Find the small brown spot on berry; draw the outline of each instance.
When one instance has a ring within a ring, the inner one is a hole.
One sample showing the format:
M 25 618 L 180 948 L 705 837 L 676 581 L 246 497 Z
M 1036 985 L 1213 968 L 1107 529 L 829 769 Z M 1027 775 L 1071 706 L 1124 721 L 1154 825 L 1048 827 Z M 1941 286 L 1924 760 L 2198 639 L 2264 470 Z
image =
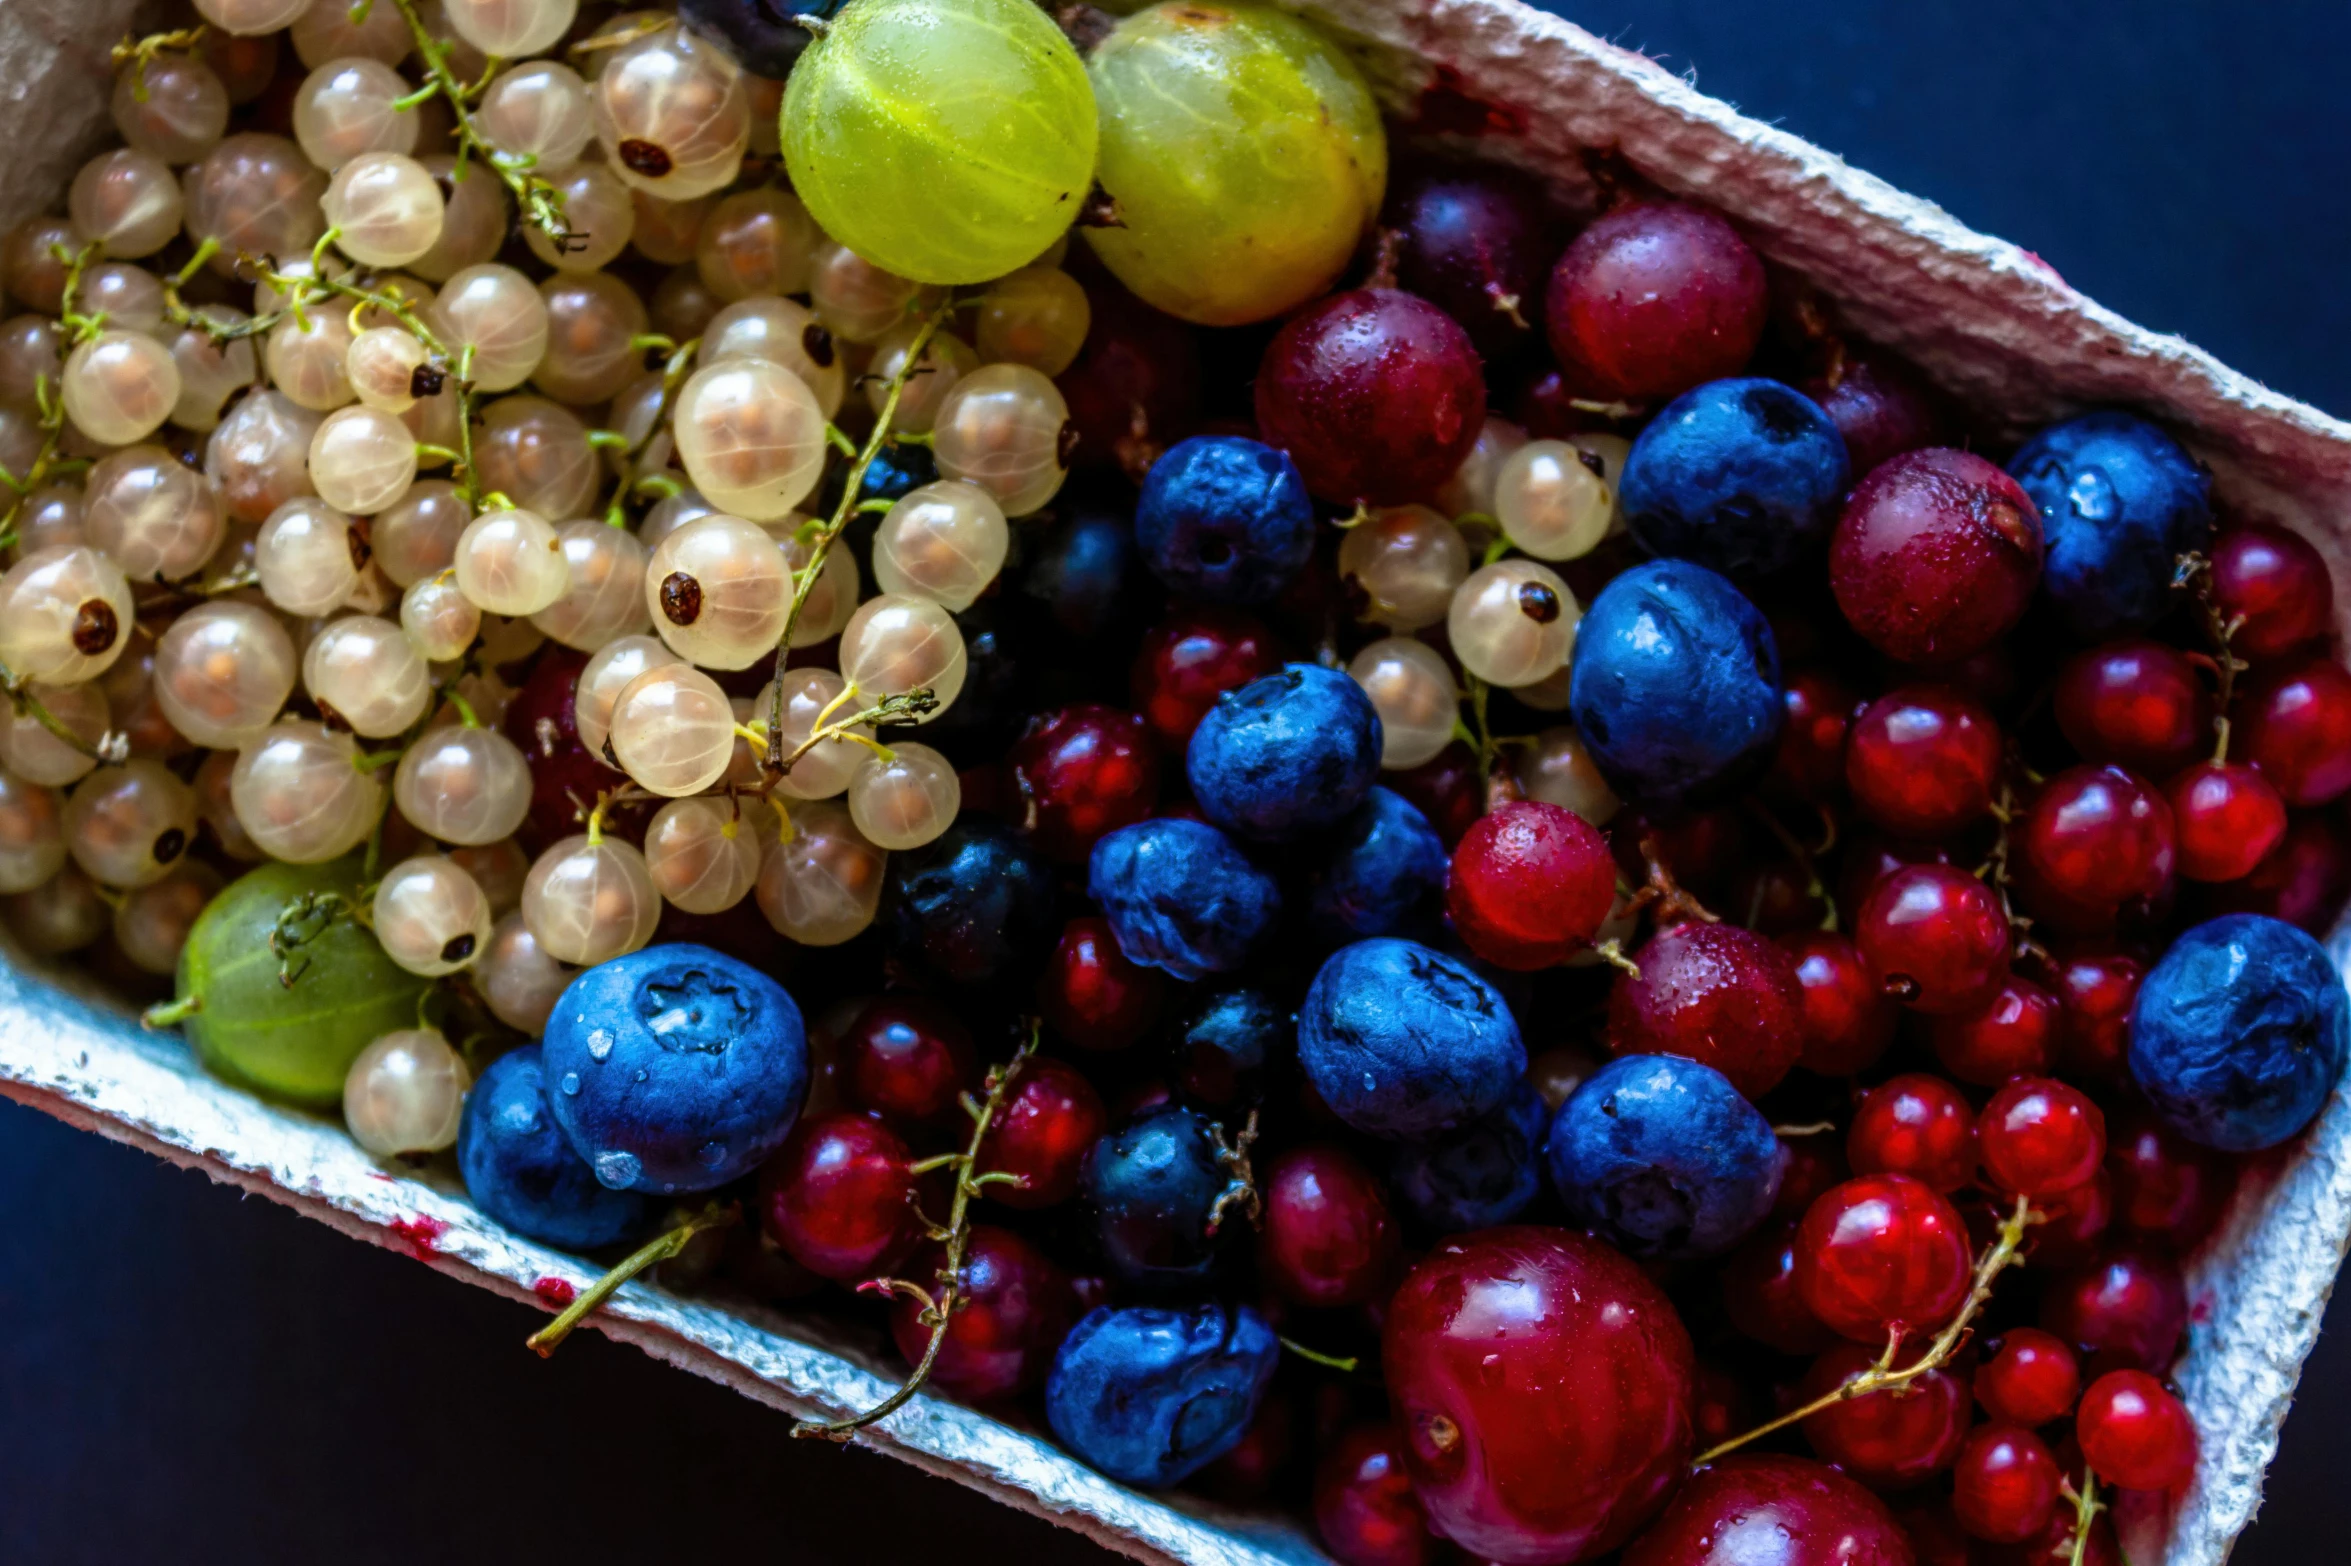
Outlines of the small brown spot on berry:
M 419 364 L 412 372 L 409 388 L 411 396 L 419 400 L 428 399 L 438 395 L 444 388 L 446 377 L 442 371 L 430 364 Z
M 660 178 L 672 172 L 673 161 L 669 153 L 658 144 L 644 139 L 632 138 L 621 140 L 616 150 L 621 162 L 632 171 L 648 178 Z
M 355 520 L 347 528 L 347 543 L 352 564 L 356 571 L 365 571 L 372 558 L 372 549 L 365 521 Z
M 689 626 L 695 623 L 702 609 L 703 595 L 697 580 L 689 574 L 681 571 L 671 573 L 662 582 L 659 595 L 663 612 L 671 623 L 681 626 Z
M 802 336 L 802 348 L 807 358 L 820 369 L 832 367 L 836 358 L 836 347 L 832 334 L 822 324 L 813 322 L 804 329 Z
M 166 829 L 155 841 L 152 851 L 155 863 L 168 864 L 176 860 L 187 847 L 187 833 L 177 826 Z
M 455 936 L 445 943 L 440 954 L 442 962 L 461 963 L 473 955 L 477 938 L 468 931 Z
M 101 598 L 93 598 L 83 602 L 78 608 L 71 633 L 72 644 L 83 656 L 98 657 L 113 647 L 120 629 L 119 618 L 112 604 Z
M 1561 613 L 1561 605 L 1557 593 L 1545 583 L 1530 581 L 1520 584 L 1517 595 L 1518 605 L 1524 615 L 1539 624 L 1549 624 L 1558 619 Z

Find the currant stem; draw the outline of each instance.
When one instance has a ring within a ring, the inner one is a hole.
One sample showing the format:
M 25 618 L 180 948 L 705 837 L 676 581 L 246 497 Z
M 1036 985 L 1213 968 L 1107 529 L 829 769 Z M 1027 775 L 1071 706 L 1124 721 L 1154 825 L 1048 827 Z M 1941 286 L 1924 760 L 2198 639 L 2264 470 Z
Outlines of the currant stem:
M 186 997 L 169 1002 L 159 1003 L 147 1009 L 141 1016 L 141 1027 L 151 1030 L 158 1030 L 175 1026 L 203 1010 L 202 995 L 192 994 Z
M 1218 1164 L 1228 1173 L 1228 1184 L 1212 1203 L 1204 1231 L 1213 1236 L 1220 1228 L 1229 1209 L 1239 1207 L 1254 1229 L 1262 1223 L 1262 1200 L 1255 1183 L 1249 1155 L 1259 1133 L 1259 1110 L 1253 1107 L 1240 1133 L 1228 1141 L 1221 1126 L 1211 1121 L 1210 1130 Z
M 2084 1566 L 2093 1525 L 2097 1514 L 2106 1509 L 2106 1503 L 2098 1499 L 2095 1472 L 2085 1463 L 2082 1486 L 2077 1491 L 2069 1484 L 2063 1485 L 2063 1493 L 2075 1506 L 2075 1526 L 2070 1546 L 2068 1566 Z
M 80 754 L 100 763 L 117 763 L 127 758 L 127 741 L 117 744 L 118 737 L 110 733 L 94 744 L 85 740 L 70 728 L 31 693 L 28 682 L 15 675 L 5 664 L 0 664 L 0 690 L 18 713 L 34 718 L 44 729 Z
M 1750 813 L 1759 820 L 1789 854 L 1806 877 L 1808 894 L 1818 899 L 1826 910 L 1819 928 L 1832 932 L 1838 929 L 1838 909 L 1819 872 L 1813 854 L 1777 816 L 1770 808 L 1759 801 L 1750 799 Z
M 2173 587 L 2192 590 L 2213 651 L 2211 660 L 2216 676 L 2214 731 L 2216 736 L 2214 764 L 2226 763 L 2231 736 L 2230 712 L 2236 676 L 2251 666 L 2233 653 L 2232 640 L 2243 623 L 2242 617 L 2226 618 L 2212 592 L 2212 570 L 2209 558 L 2193 550 L 2177 557 Z
M 526 1340 L 526 1346 L 545 1359 L 591 1314 L 601 1307 L 623 1285 L 656 1263 L 675 1257 L 700 1233 L 730 1225 L 739 1218 L 739 1209 L 732 1205 L 714 1204 L 677 1227 L 647 1243 L 603 1275 L 545 1327 Z
M 469 152 L 486 165 L 509 187 L 525 217 L 562 251 L 575 248 L 580 240 L 567 227 L 562 192 L 522 162 L 504 156 L 480 134 L 468 105 L 478 89 L 459 82 L 448 64 L 448 44 L 434 38 L 425 26 L 413 0 L 394 0 L 413 36 L 429 79 L 450 105 L 460 146 L 459 171 L 462 175 L 464 155 Z
M 23 476 L 9 475 L 9 487 L 15 492 L 0 510 L 0 541 L 14 546 L 20 513 L 32 493 L 57 472 L 65 417 L 61 396 L 48 386 L 48 377 L 45 371 L 35 381 L 43 440 L 33 461 Z M 93 241 L 72 252 L 52 245 L 52 253 L 67 261 L 58 327 L 60 333 L 78 342 L 85 328 L 95 325 L 94 319 L 76 315 L 73 305 L 84 271 L 100 250 L 100 245 Z
M 1357 1357 L 1329 1355 L 1305 1346 L 1286 1336 L 1276 1336 L 1282 1348 L 1309 1362 L 1345 1373 L 1352 1373 L 1358 1369 L 1360 1361 Z

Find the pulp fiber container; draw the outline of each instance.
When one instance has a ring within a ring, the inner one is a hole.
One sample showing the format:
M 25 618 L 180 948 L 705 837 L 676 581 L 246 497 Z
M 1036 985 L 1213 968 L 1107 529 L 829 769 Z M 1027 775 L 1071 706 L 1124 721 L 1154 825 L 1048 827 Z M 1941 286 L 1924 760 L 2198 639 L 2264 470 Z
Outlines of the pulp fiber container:
M 1726 213 L 1779 270 L 1808 279 L 1853 334 L 1900 351 L 1970 409 L 2004 419 L 2012 436 L 2094 404 L 2121 404 L 2161 421 L 2212 469 L 2223 514 L 2279 522 L 2314 541 L 2338 576 L 2337 606 L 2351 614 L 2351 426 L 2269 391 L 2180 340 L 2147 332 L 2075 292 L 2035 258 L 1699 92 L 1657 65 L 1511 0 L 1317 0 L 1299 7 L 1349 44 L 1408 133 L 1526 171 L 1573 204 L 1590 204 L 1589 156 L 1605 153 L 1656 186 Z M 0 967 L 0 1094 L 294 1208 L 361 1240 L 406 1250 L 449 1276 L 523 1300 L 592 1280 L 582 1263 L 518 1239 L 479 1216 L 452 1182 L 388 1176 L 331 1121 L 269 1106 L 207 1078 L 173 1035 L 148 1035 L 96 993 L 7 953 Z M 2192 1324 L 2177 1375 L 2203 1439 L 2200 1472 L 2177 1502 L 2123 1514 L 2124 1545 L 2138 1566 L 2217 1566 L 2247 1523 L 2351 1230 L 2351 1102 L 2340 1088 L 2308 1136 L 2251 1167 L 2224 1225 L 2188 1267 Z M 861 1439 L 1142 1559 L 1222 1566 L 1321 1559 L 1310 1537 L 1293 1523 L 1125 1490 L 1064 1455 L 1045 1438 L 926 1395 Z M 594 1320 L 599 1329 L 791 1414 L 836 1417 L 874 1403 L 894 1385 L 898 1366 L 880 1345 L 825 1322 L 680 1299 L 636 1283 Z M 154 21 L 125 0 L 0 0 L 0 90 L 18 134 L 0 168 L 0 225 L 60 205 L 71 172 L 105 137 L 109 45 Z M 2351 945 L 2349 925 L 2329 941 L 2339 966 Z

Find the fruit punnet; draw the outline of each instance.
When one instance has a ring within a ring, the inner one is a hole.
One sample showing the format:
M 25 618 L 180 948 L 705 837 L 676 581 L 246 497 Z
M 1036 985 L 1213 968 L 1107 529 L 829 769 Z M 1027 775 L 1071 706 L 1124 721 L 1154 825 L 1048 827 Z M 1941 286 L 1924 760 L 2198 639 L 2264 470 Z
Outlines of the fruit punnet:
M 2098 409 L 2016 442 L 1771 269 L 1726 217 L 1620 177 L 1590 213 L 1396 128 L 1339 42 L 1281 9 L 1173 0 L 1120 19 L 1009 0 L 689 0 L 581 29 L 569 0 L 377 0 L 373 8 L 203 0 L 220 34 L 135 40 L 110 101 L 121 137 L 0 252 L 0 923 L 37 960 L 83 958 L 232 1084 L 343 1117 L 389 1179 L 441 1159 L 492 1223 L 615 1265 L 533 1342 L 550 1349 L 629 1275 L 668 1256 L 744 1295 L 891 1327 L 902 1388 L 815 1433 L 846 1437 L 929 1390 L 1006 1407 L 1112 1478 L 1305 1510 L 1344 1566 L 1426 1566 L 1449 1548 L 1512 1566 L 1727 1564 L 1755 1528 L 1809 1559 L 2112 1558 L 2111 1492 L 2186 1482 L 2198 1433 L 2166 1384 L 2190 1317 L 2182 1262 L 2219 1224 L 2240 1159 L 2304 1136 L 2346 1070 L 2351 1004 L 2320 943 L 2351 891 L 2351 696 L 2324 558 L 2294 532 L 2236 514 L 2171 430 Z

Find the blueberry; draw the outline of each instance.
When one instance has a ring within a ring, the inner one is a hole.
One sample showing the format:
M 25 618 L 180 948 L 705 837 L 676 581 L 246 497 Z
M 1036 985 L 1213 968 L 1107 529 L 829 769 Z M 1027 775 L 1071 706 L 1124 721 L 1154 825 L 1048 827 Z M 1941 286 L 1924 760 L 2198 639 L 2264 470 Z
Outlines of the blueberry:
M 983 765 L 999 760 L 1030 714 L 1033 695 L 1026 680 L 1032 664 L 1024 644 L 1023 625 L 999 598 L 990 597 L 953 616 L 965 642 L 966 670 L 963 687 L 954 703 L 923 726 L 923 742 L 934 746 L 959 766 Z
M 1232 1177 L 1218 1160 L 1211 1120 L 1191 1109 L 1169 1103 L 1144 1113 L 1126 1126 L 1104 1135 L 1087 1155 L 1082 1188 L 1093 1209 L 1103 1258 L 1115 1275 L 1129 1284 L 1164 1289 L 1204 1280 L 1214 1267 L 1219 1248 L 1208 1228 L 1216 1201 L 1232 1185 Z
M 570 982 L 548 1018 L 542 1051 L 555 1121 L 572 1147 L 608 1187 L 660 1194 L 709 1190 L 749 1173 L 785 1140 L 807 1092 L 809 1065 L 803 1021 L 791 996 L 771 977 L 705 946 L 677 943 L 647 948 L 585 970 Z
M 1632 1256 L 1681 1258 L 1711 1256 L 1729 1249 L 1767 1215 L 1781 1182 L 1787 1155 L 1768 1122 L 1719 1071 L 1673 1055 L 1627 1055 L 1610 1061 L 1582 1083 L 1560 1110 L 1549 1132 L 1548 1157 L 1553 1183 L 1572 1214 Z
M 1542 1153 L 1550 1115 L 1534 1088 L 1521 1081 L 1499 1107 L 1467 1125 L 1400 1150 L 1391 1167 L 1391 1187 L 1403 1206 L 1427 1231 L 1441 1235 L 1512 1223 L 1540 1193 Z
M 1245 437 L 1219 435 L 1188 438 L 1167 450 L 1149 469 L 1135 507 L 1134 541 L 1146 564 L 1169 588 L 1195 598 L 1226 604 L 1259 604 L 1273 599 L 1313 554 L 1315 519 L 1311 498 L 1289 454 Z
M 1694 561 L 1733 576 L 1769 576 L 1824 544 L 1834 529 L 1850 476 L 1843 439 L 1825 410 L 1794 389 L 1769 379 L 1741 378 L 1703 384 L 1674 400 L 1640 433 L 1625 462 L 1620 488 L 1627 526 L 1638 542 L 1655 555 Z
M 2078 639 L 2089 643 L 2154 624 L 2172 605 L 2171 583 L 2179 553 L 2206 548 L 2213 528 L 2208 475 L 2178 444 L 2152 424 L 2121 411 L 2101 409 L 2044 430 L 2015 454 L 2007 468 L 2040 511 L 2047 548 L 2040 589 Z
M 1779 655 L 1771 630 L 1755 607 L 1726 579 L 1700 565 L 1657 559 L 1625 571 L 1601 591 L 1580 623 L 1570 683 L 1570 714 L 1597 764 L 1618 792 L 1646 804 L 1700 803 L 1730 791 L 1769 759 L 1784 720 Z
M 1381 937 L 1346 946 L 1326 960 L 1308 990 L 1298 1021 L 1299 1060 L 1315 1090 L 1341 1121 L 1358 1130 L 1390 1139 L 1413 1140 L 1468 1124 L 1500 1105 L 1523 1076 L 1527 1058 L 1516 1021 L 1500 994 L 1468 966 L 1410 941 Z
M 810 17 L 821 23 L 835 16 L 846 0 L 679 0 L 678 15 L 690 29 L 718 42 L 746 72 L 782 81 L 814 35 L 813 30 L 797 25 L 797 18 Z
M 940 837 L 926 847 L 890 856 L 890 916 L 894 950 L 952 981 L 972 985 L 1027 981 L 1050 952 L 1059 934 L 1052 869 L 1024 838 L 996 819 L 967 811 Z
M 1278 1363 L 1280 1348 L 1273 1330 L 1253 1307 L 1206 1303 L 1179 1309 L 1098 1307 L 1083 1318 L 1061 1343 L 1046 1387 L 1047 1418 L 1055 1434 L 1082 1459 L 1116 1480 L 1150 1489 L 1179 1483 L 1238 1444 L 1254 1416 Z
M 1260 989 L 1240 988 L 1209 992 L 1179 1026 L 1176 1047 L 1176 1070 L 1186 1092 L 1195 1099 L 1221 1107 L 1254 1103 L 1261 1097 L 1267 1068 L 1294 1034 L 1295 1018 Z
M 1033 546 L 1021 579 L 1021 593 L 1040 604 L 1052 622 L 1075 641 L 1090 641 L 1120 622 L 1132 596 L 1130 577 L 1136 551 L 1129 525 L 1116 515 L 1098 511 L 1083 511 L 1052 527 L 1041 543 Z
M 1338 823 L 1362 803 L 1377 777 L 1382 746 L 1381 721 L 1362 687 L 1343 671 L 1294 663 L 1219 697 L 1191 736 L 1186 757 L 1186 774 L 1201 811 L 1214 823 L 1254 841 L 1277 841 Z
M 1216 828 L 1182 818 L 1156 818 L 1110 832 L 1093 847 L 1087 889 L 1109 923 L 1120 948 L 1128 958 L 1187 981 L 1240 970 L 1273 927 L 1281 911 L 1277 883 Z
M 536 1241 L 570 1250 L 593 1252 L 645 1232 L 656 1216 L 656 1202 L 633 1191 L 607 1189 L 559 1132 L 549 1106 L 541 1048 L 530 1044 L 500 1057 L 486 1069 L 465 1098 L 457 1148 L 458 1167 L 470 1197 L 482 1212 L 505 1227 Z
M 1334 840 L 1322 852 L 1312 876 L 1310 915 L 1319 934 L 1336 941 L 1404 932 L 1416 916 L 1431 908 L 1445 888 L 1450 860 L 1443 843 L 1420 809 L 1386 788 L 1374 787 L 1361 805 L 1340 826 Z
M 2159 1115 L 2189 1140 L 2224 1151 L 2249 1152 L 2274 1146 L 2298 1134 L 2317 1116 L 2343 1073 L 2351 1038 L 2351 1009 L 2342 978 L 2314 938 L 2294 926 L 2260 915 L 2232 913 L 2187 930 L 2143 978 L 2131 1017 L 2128 1059 L 2131 1074 Z

